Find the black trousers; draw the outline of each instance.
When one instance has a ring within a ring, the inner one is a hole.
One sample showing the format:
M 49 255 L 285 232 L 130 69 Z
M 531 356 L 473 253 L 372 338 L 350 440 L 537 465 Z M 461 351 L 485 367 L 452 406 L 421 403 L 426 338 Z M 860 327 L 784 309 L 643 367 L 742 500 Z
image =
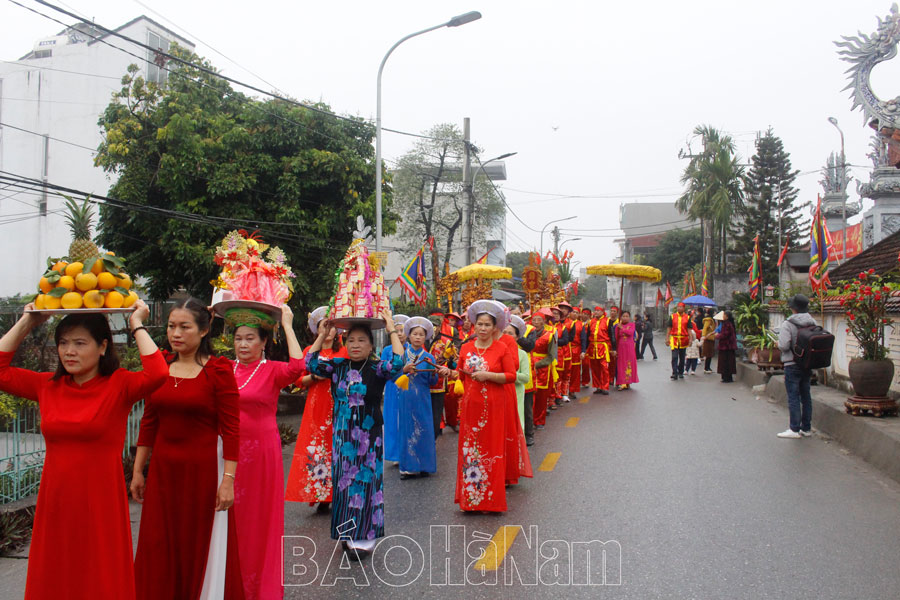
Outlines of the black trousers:
M 526 437 L 532 437 L 534 434 L 533 407 L 534 399 L 534 392 L 527 392 L 524 397 L 524 418 L 525 424 L 524 433 Z
M 444 406 L 445 392 L 435 393 L 431 392 L 431 399 L 433 418 L 433 427 L 435 440 L 436 438 L 441 435 L 440 423 L 442 418 Z
M 644 335 L 642 340 L 641 349 L 639 356 L 643 358 L 645 352 L 648 345 L 649 345 L 653 358 L 657 360 L 657 354 L 655 348 L 653 344 L 653 337 Z
M 686 348 L 671 349 L 672 357 L 671 361 L 672 367 L 672 374 L 674 375 L 683 376 L 684 374 L 686 355 Z

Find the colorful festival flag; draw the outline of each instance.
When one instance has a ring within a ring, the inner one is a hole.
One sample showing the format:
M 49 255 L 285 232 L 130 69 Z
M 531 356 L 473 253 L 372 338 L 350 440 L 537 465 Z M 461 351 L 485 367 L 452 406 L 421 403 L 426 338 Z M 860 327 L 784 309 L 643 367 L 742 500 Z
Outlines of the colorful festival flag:
M 483 256 L 476 261 L 476 264 L 487 264 L 487 260 L 490 253 L 495 249 L 496 249 L 496 245 L 495 247 L 490 248 Z
M 751 264 L 748 270 L 750 274 L 749 285 L 751 298 L 756 299 L 759 294 L 761 286 L 761 271 L 759 247 L 759 236 L 757 235 L 754 239 L 755 246 Z
M 830 239 L 824 217 L 821 210 L 821 197 L 818 196 L 816 210 L 810 232 L 810 259 L 809 280 L 813 291 L 817 291 L 821 288 L 826 289 L 831 282 L 828 275 L 829 251 L 829 243 Z
M 425 306 L 427 298 L 427 290 L 425 282 L 425 273 L 424 244 L 423 246 L 397 279 L 416 304 Z
M 696 295 L 697 293 L 697 289 L 694 272 L 692 269 L 689 276 L 690 278 L 690 287 L 691 295 Z
M 656 300 L 655 307 L 658 307 L 660 302 L 661 301 L 665 303 L 665 299 L 660 288 L 657 288 L 657 295 Z
M 667 307 L 674 299 L 669 281 L 666 281 L 666 291 L 664 299 L 664 303 Z
M 780 255 L 776 265 L 778 267 L 780 267 L 783 261 L 786 256 L 789 246 L 790 241 L 788 237 L 785 243 L 784 247 Z
M 702 268 L 702 270 L 701 294 L 709 298 L 708 274 L 705 262 Z

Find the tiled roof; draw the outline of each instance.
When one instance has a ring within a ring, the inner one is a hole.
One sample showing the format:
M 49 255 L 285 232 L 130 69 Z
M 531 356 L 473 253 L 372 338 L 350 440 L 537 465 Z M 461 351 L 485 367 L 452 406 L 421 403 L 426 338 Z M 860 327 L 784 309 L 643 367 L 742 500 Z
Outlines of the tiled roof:
M 829 272 L 829 276 L 832 282 L 854 278 L 859 272 L 874 268 L 879 275 L 883 275 L 898 268 L 898 254 L 900 254 L 900 231 L 898 231 Z

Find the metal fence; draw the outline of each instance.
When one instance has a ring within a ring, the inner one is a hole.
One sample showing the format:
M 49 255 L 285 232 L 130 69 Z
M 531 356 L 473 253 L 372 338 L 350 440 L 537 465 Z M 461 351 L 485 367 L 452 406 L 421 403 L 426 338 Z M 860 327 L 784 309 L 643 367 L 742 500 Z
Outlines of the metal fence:
M 40 428 L 40 414 L 37 405 L 29 405 L 18 408 L 15 416 L 7 420 L 0 430 L 0 504 L 10 503 L 37 493 L 44 462 L 46 448 Z M 142 400 L 134 405 L 128 417 L 125 442 L 123 449 L 123 458 L 129 454 L 131 447 L 137 443 L 140 422 L 144 409 L 144 401 Z

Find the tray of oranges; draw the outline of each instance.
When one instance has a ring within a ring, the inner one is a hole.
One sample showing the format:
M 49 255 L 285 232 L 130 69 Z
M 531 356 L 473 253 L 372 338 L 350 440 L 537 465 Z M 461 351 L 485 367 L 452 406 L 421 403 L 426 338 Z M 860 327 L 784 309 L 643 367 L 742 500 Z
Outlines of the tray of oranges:
M 71 312 L 130 312 L 138 298 L 137 293 L 131 289 L 132 281 L 123 269 L 124 264 L 122 260 L 110 252 L 81 261 L 52 260 L 48 262 L 48 269 L 40 279 L 38 286 L 40 290 L 34 301 L 34 310 L 54 314 L 65 314 Z

